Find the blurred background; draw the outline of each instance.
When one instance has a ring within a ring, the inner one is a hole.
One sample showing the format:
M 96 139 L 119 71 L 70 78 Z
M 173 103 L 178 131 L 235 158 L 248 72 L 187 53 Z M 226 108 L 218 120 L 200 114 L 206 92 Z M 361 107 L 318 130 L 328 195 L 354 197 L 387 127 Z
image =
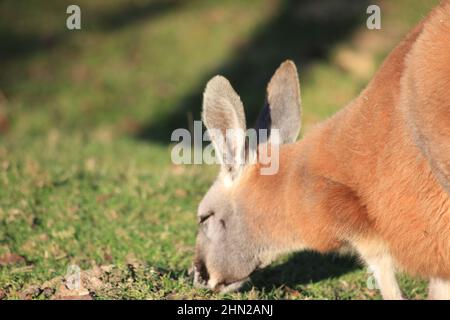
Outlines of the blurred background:
M 193 120 L 199 119 L 202 93 L 207 80 L 218 73 L 227 77 L 243 100 L 249 125 L 253 123 L 264 101 L 265 87 L 276 67 L 285 59 L 294 59 L 299 71 L 304 114 L 302 134 L 306 134 L 312 125 L 332 114 L 354 98 L 368 82 L 387 54 L 401 39 L 439 1 L 425 0 L 368 1 L 364 0 L 264 0 L 233 1 L 171 0 L 25 1 L 1 0 L 0 5 L 0 297 L 44 297 L 27 291 L 30 285 L 41 286 L 44 281 L 63 275 L 69 264 L 78 264 L 83 270 L 111 264 L 120 269 L 116 279 L 96 291 L 97 297 L 128 298 L 209 297 L 192 289 L 187 272 L 191 262 L 196 227 L 195 214 L 198 202 L 214 177 L 217 168 L 193 166 L 174 166 L 170 160 L 170 134 L 176 128 L 190 128 Z M 364 287 L 365 272 L 351 261 L 304 255 L 285 259 L 264 274 L 249 292 L 231 297 L 346 298 L 378 296 Z M 366 9 L 372 3 L 381 7 L 381 30 L 368 30 Z M 68 30 L 66 7 L 76 3 L 81 9 L 81 30 Z M 411 298 L 421 294 L 417 283 L 403 280 Z M 131 284 L 127 285 L 130 270 L 127 265 L 142 265 L 142 276 L 134 271 Z M 346 288 L 355 278 L 357 284 L 353 291 Z M 291 291 L 278 288 L 287 283 Z M 303 271 L 297 265 L 309 264 Z

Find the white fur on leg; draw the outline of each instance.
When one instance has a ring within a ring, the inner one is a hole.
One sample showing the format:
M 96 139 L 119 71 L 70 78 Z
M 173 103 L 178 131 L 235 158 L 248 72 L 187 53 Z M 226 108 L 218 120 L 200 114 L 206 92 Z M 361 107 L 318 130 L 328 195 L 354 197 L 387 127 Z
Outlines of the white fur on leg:
M 431 278 L 429 282 L 428 293 L 428 299 L 433 300 L 450 300 L 450 281 L 448 280 L 441 279 L 437 278 Z
M 397 282 L 393 265 L 390 257 L 378 257 L 380 258 L 370 259 L 369 265 L 371 270 L 372 270 L 377 283 L 382 295 L 383 299 L 388 300 L 403 300 L 402 294 Z
M 395 267 L 388 249 L 384 246 L 382 242 L 374 239 L 366 240 L 361 240 L 356 243 L 356 248 L 369 267 L 372 271 L 381 293 L 384 300 L 402 300 L 403 298 L 400 288 L 399 288 L 395 274 Z

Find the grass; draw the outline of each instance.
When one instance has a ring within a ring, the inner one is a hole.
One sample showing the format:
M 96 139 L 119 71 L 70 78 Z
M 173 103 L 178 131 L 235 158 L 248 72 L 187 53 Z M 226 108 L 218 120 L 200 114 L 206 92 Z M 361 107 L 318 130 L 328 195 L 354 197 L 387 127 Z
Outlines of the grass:
M 212 75 L 222 73 L 230 79 L 243 98 L 249 120 L 254 119 L 264 97 L 264 86 L 276 66 L 285 58 L 293 58 L 299 67 L 303 95 L 304 119 L 303 131 L 345 105 L 362 89 L 387 53 L 437 1 L 382 1 L 383 31 L 365 30 L 365 1 L 346 1 L 346 6 L 336 5 L 336 1 L 197 1 L 153 0 L 77 1 L 82 11 L 82 31 L 65 30 L 66 1 L 29 1 L 25 3 L 7 0 L 0 3 L 0 206 L 0 258 L 0 297 L 11 299 L 26 298 L 47 299 L 58 293 L 58 281 L 51 280 L 65 275 L 69 265 L 76 264 L 83 270 L 93 270 L 100 283 L 88 287 L 95 299 L 177 299 L 181 298 L 272 299 L 380 299 L 379 293 L 366 285 L 370 274 L 351 258 L 302 253 L 283 257 L 270 267 L 256 274 L 242 292 L 224 295 L 194 289 L 188 271 L 192 261 L 196 227 L 196 206 L 214 178 L 217 168 L 204 166 L 174 166 L 170 160 L 170 131 L 178 127 L 188 127 L 188 118 L 198 119 L 202 88 Z M 424 281 L 402 276 L 401 285 L 408 298 L 424 298 Z M 19 256 L 16 262 L 6 261 L 7 254 Z

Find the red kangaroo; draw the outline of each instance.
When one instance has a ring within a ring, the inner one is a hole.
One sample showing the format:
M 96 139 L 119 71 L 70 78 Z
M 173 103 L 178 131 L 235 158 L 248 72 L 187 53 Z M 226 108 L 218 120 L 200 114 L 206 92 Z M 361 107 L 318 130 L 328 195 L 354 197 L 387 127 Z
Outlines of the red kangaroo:
M 230 129 L 247 130 L 242 101 L 225 78 L 217 76 L 209 81 L 204 92 L 203 120 L 208 130 L 216 129 L 220 133 L 212 136 L 216 151 L 223 164 L 218 177 L 200 204 L 198 209 L 199 223 L 195 262 L 195 283 L 222 292 L 238 289 L 254 270 L 268 264 L 280 254 L 306 249 L 324 252 L 352 249 L 372 269 L 383 297 L 387 299 L 402 299 L 402 294 L 394 275 L 398 271 L 429 279 L 429 299 L 450 299 L 450 1 L 444 1 L 410 32 L 388 57 L 372 80 L 357 98 L 329 119 L 319 124 L 300 141 L 295 142 L 300 129 L 301 117 L 300 92 L 296 67 L 291 61 L 284 62 L 275 73 L 267 87 L 267 102 L 258 120 L 257 129 L 278 129 L 280 139 L 278 173 L 271 175 L 261 175 L 262 162 L 226 164 L 223 160 L 247 152 L 248 146 L 240 138 L 220 140 L 220 134 Z M 275 143 L 270 138 L 256 146 L 257 153 L 263 144 Z M 224 149 L 219 141 L 226 141 Z

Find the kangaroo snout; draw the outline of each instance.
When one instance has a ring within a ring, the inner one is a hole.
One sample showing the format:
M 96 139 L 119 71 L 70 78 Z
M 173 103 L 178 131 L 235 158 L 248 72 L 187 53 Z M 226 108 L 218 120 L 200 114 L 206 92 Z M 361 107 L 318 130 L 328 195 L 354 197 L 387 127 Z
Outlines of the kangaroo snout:
M 207 269 L 205 263 L 201 260 L 196 260 L 194 264 L 194 286 L 198 288 L 202 288 L 209 289 L 216 292 L 227 293 L 239 290 L 242 286 L 249 278 L 247 277 L 243 279 L 235 281 L 230 281 L 224 280 L 220 282 L 214 281 L 210 281 L 210 277 Z
M 209 279 L 209 274 L 206 267 L 205 263 L 201 260 L 200 259 L 196 259 L 194 263 L 194 284 L 196 287 L 203 288 L 207 288 L 208 283 Z

